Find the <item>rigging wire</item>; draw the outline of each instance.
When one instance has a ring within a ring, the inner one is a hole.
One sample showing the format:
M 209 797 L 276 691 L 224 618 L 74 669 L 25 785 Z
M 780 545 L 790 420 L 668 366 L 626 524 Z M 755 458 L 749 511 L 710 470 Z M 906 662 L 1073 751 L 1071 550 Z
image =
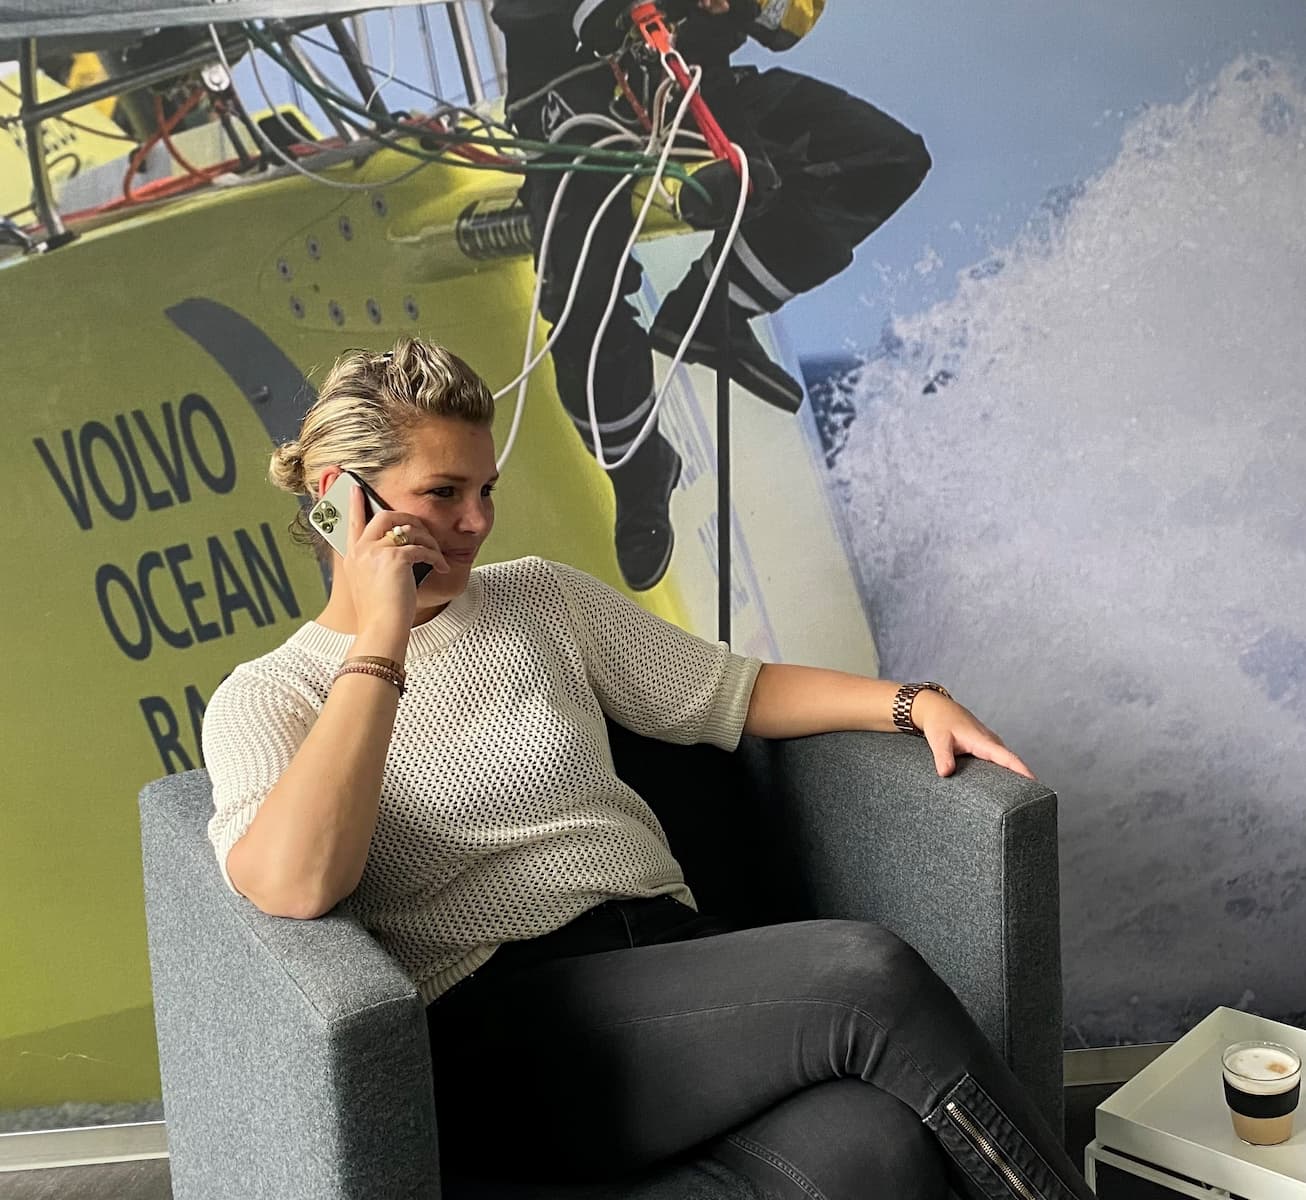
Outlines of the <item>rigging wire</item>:
M 251 49 L 248 59 L 258 88 L 271 113 L 282 127 L 292 136 L 292 144 L 298 144 L 304 142 L 303 131 L 292 126 L 281 111 L 277 102 L 273 100 L 259 70 L 256 53 Z M 298 86 L 297 82 L 290 76 L 290 81 L 293 86 Z M 234 94 L 235 88 L 233 79 L 232 87 Z
M 486 129 L 499 129 L 510 137 L 516 136 L 510 127 L 475 108 L 453 103 L 441 95 L 411 83 L 401 78 L 394 78 L 394 84 L 422 97 L 435 101 L 442 109 L 464 115 Z M 297 39 L 339 57 L 343 58 L 339 48 L 301 32 L 296 35 Z M 377 70 L 371 63 L 359 61 L 370 71 Z M 434 61 L 428 57 L 428 68 L 433 67 Z
M 370 191 L 395 184 L 415 174 L 428 164 L 424 162 L 389 180 L 363 184 L 331 179 L 305 168 L 293 158 L 284 153 L 255 121 L 251 126 L 265 146 L 273 155 L 299 174 L 312 181 L 329 187 L 353 192 Z M 231 67 L 214 26 L 210 23 L 208 30 L 219 59 L 228 75 L 233 98 L 237 104 L 241 103 L 237 92 Z M 300 137 L 299 131 L 295 131 L 296 138 Z M 251 53 L 251 66 L 255 56 Z
M 365 101 L 365 107 L 370 108 L 373 103 L 386 85 L 394 81 L 396 65 L 396 28 L 397 24 L 395 10 L 391 8 L 386 11 L 389 19 L 388 53 L 389 57 L 388 72 L 385 80 L 380 83 L 375 84 L 371 93 Z M 374 69 L 368 67 L 369 73 Z
M 459 146 L 470 145 L 520 149 L 546 154 L 568 153 L 584 155 L 587 161 L 574 168 L 568 163 L 539 163 L 510 160 L 496 164 L 486 163 L 474 164 L 492 169 L 501 169 L 505 166 L 518 171 L 525 169 L 603 171 L 611 173 L 622 168 L 606 164 L 638 164 L 648 172 L 652 170 L 655 162 L 651 156 L 622 151 L 596 150 L 589 146 L 561 145 L 516 137 L 502 138 L 480 137 L 455 128 L 444 135 L 453 144 Z M 359 123 L 359 119 L 370 120 L 390 131 L 411 136 L 414 131 L 412 124 L 367 111 L 355 100 L 326 85 L 314 84 L 311 89 L 321 104 L 324 95 L 333 103 L 356 113 L 358 119 L 350 120 L 337 110 L 341 118 L 376 137 L 375 133 Z M 308 82 L 254 26 L 247 24 L 246 29 L 251 39 L 284 69 L 295 75 L 308 87 Z M 421 158 L 421 153 L 410 148 L 401 148 L 393 143 L 385 143 Z
M 417 22 L 421 40 L 421 46 L 426 63 L 431 86 L 437 88 L 441 87 L 434 45 L 425 4 L 418 3 L 415 7 Z
M 136 139 L 124 133 L 99 130 L 63 115 L 48 119 L 59 121 L 86 134 L 107 139 L 135 143 Z M 7 127 L 22 124 L 22 113 L 0 116 L 0 127 Z M 22 97 L 21 92 L 14 88 L 5 81 L 0 79 L 0 88 L 21 101 Z

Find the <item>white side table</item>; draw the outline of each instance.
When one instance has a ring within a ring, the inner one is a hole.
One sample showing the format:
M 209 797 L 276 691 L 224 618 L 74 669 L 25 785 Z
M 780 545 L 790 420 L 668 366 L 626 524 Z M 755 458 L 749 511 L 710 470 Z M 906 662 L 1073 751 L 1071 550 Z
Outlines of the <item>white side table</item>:
M 1306 1105 L 1298 1111 L 1292 1139 L 1274 1147 L 1254 1147 L 1235 1137 L 1223 1096 L 1221 1058 L 1226 1045 L 1256 1038 L 1292 1046 L 1306 1061 L 1306 1031 L 1221 1006 L 1102 1103 L 1095 1112 L 1095 1140 L 1085 1149 L 1085 1175 L 1101 1200 L 1171 1200 L 1175 1195 L 1205 1200 L 1306 1200 Z

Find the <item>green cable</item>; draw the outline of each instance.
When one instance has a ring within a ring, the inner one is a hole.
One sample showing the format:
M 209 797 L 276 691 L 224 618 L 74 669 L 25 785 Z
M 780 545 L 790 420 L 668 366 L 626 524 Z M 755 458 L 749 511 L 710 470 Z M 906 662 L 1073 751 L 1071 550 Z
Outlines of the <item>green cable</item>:
M 421 136 L 420 132 L 370 110 L 331 88 L 323 88 L 280 54 L 275 46 L 250 22 L 243 26 L 252 41 L 317 99 L 320 104 L 353 128 L 368 135 L 381 145 L 423 161 L 447 165 L 514 173 L 578 171 L 586 173 L 651 176 L 656 173 L 656 160 L 644 154 L 562 143 L 547 143 L 515 138 L 489 138 L 455 132 L 449 141 L 515 149 L 524 148 L 591 158 L 615 160 L 628 165 L 608 165 L 593 162 L 571 163 L 542 163 L 533 161 L 517 164 L 479 163 L 466 160 L 452 161 L 447 155 L 417 150 L 378 135 L 371 129 L 339 111 L 343 106 L 384 126 L 392 132 L 406 137 Z M 668 162 L 664 173 L 695 189 L 706 200 L 711 200 L 707 192 L 680 164 Z
M 251 39 L 271 58 L 320 100 L 324 91 L 337 106 L 343 106 L 363 118 L 384 125 L 393 131 L 411 134 L 412 130 L 385 114 L 379 113 L 329 86 L 316 83 L 281 54 L 278 47 L 267 39 L 252 23 L 245 23 L 244 28 Z M 579 144 L 543 142 L 515 137 L 490 138 L 454 131 L 453 137 L 460 141 L 483 145 L 578 155 L 624 163 L 629 162 L 652 166 L 657 160 L 639 152 L 600 148 Z
M 451 158 L 447 154 L 416 149 L 376 133 L 366 125 L 333 108 L 331 96 L 324 94 L 309 80 L 301 76 L 296 76 L 304 87 L 329 111 L 333 111 L 342 122 L 363 133 L 377 144 L 421 161 L 470 169 L 522 174 L 533 172 L 561 173 L 570 171 L 621 176 L 651 176 L 656 174 L 656 167 L 633 165 L 620 166 L 586 163 L 544 163 L 540 162 L 490 163 Z M 711 198 L 704 187 L 679 165 L 669 163 L 664 174 L 680 180 L 683 186 L 691 187 L 710 203 Z M 385 121 L 385 125 L 405 137 L 433 136 L 392 121 Z M 497 146 L 506 144 L 505 140 L 491 142 Z M 587 152 L 588 147 L 575 147 L 579 152 Z M 645 163 L 652 161 L 643 156 L 639 156 Z

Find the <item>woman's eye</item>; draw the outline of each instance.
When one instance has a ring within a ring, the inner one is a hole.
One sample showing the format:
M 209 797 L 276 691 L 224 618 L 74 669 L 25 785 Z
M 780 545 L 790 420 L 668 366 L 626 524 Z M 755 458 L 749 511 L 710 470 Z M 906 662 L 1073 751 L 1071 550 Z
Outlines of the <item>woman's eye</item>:
M 453 496 L 455 490 L 451 487 L 445 486 L 431 489 L 427 494 L 440 498 L 449 498 Z
M 481 496 L 488 499 L 496 489 L 496 485 L 492 484 L 487 484 L 482 489 Z

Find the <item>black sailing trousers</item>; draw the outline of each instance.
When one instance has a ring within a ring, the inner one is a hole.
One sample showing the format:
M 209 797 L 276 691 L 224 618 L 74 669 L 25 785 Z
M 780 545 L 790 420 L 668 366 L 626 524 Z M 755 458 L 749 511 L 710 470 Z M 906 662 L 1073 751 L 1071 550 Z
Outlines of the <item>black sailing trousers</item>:
M 789 298 L 818 286 L 850 265 L 855 247 L 890 217 L 917 189 L 931 164 L 922 139 L 890 116 L 834 86 L 778 67 L 763 72 L 719 66 L 706 70 L 702 92 L 729 135 L 750 151 L 764 151 L 780 183 L 767 204 L 743 224 L 729 262 L 732 298 L 746 315 L 777 311 Z M 551 33 L 546 29 L 508 30 L 509 103 L 540 93 L 512 110 L 512 121 L 521 136 L 544 140 L 570 115 L 608 113 L 615 83 L 608 67 L 576 49 L 569 29 Z M 630 200 L 625 196 L 608 209 L 597 230 L 571 314 L 552 352 L 559 396 L 591 452 L 586 377 L 590 354 L 632 224 Z M 650 346 L 632 303 L 622 299 L 607 329 L 597 361 L 595 392 L 607 458 L 625 453 L 647 416 L 653 380 Z M 557 321 L 576 273 L 582 245 L 600 206 L 616 180 L 613 175 L 573 175 L 549 244 L 541 312 L 552 325 Z M 529 214 L 538 266 L 540 243 L 561 174 L 529 175 L 522 194 Z M 584 126 L 562 135 L 568 143 L 591 143 L 613 130 Z M 642 273 L 633 262 L 623 277 L 623 298 L 638 290 Z M 711 248 L 689 269 L 705 286 L 713 261 Z M 591 68 L 550 88 L 547 83 L 588 63 Z
M 760 1196 L 782 1200 L 943 1200 L 953 1192 L 977 1200 L 1091 1200 L 1091 1192 L 1019 1084 L 945 984 L 910 947 L 877 924 L 829 919 L 734 931 L 668 897 L 607 902 L 552 934 L 501 948 L 482 969 L 428 1006 L 442 1160 L 453 1174 L 515 1173 L 535 1182 L 616 1178 L 686 1154 L 707 1155 L 748 1180 Z

